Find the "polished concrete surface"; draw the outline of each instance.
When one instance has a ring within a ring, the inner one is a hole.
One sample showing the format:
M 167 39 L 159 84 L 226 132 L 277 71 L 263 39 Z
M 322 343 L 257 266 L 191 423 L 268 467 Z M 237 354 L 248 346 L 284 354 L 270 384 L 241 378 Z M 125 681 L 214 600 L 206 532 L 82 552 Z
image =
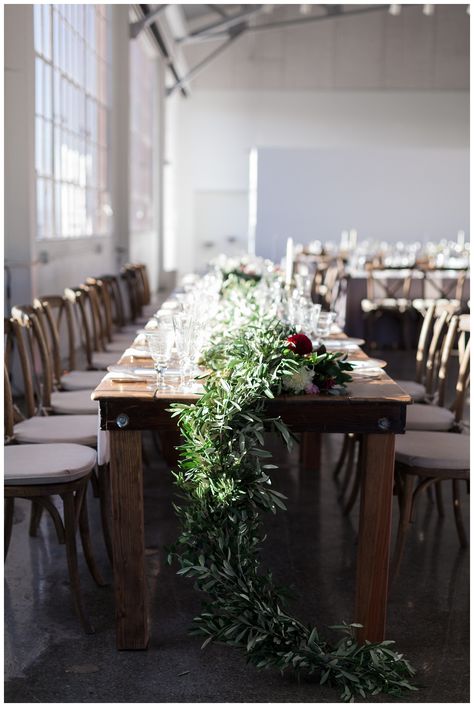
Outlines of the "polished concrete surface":
M 38 539 L 28 537 L 29 503 L 17 502 L 12 542 L 5 567 L 5 702 L 337 702 L 337 693 L 313 679 L 297 681 L 292 675 L 255 671 L 234 648 L 212 645 L 201 651 L 201 640 L 186 634 L 200 603 L 190 581 L 176 576 L 176 568 L 165 565 L 165 547 L 175 540 L 178 530 L 171 506 L 172 477 L 149 438 L 144 440 L 150 463 L 145 472 L 147 569 L 152 608 L 151 643 L 147 652 L 117 652 L 114 644 L 113 587 L 96 588 L 81 559 L 84 598 L 97 634 L 84 636 L 74 613 L 68 589 L 64 548 L 58 545 L 49 519 L 43 519 Z M 464 702 L 469 701 L 469 551 L 460 551 L 450 505 L 450 484 L 445 485 L 446 517 L 441 519 L 428 495 L 421 499 L 409 537 L 400 575 L 391 592 L 387 633 L 417 669 L 418 692 L 408 694 L 404 702 Z M 288 496 L 288 510 L 268 519 L 264 558 L 277 580 L 293 586 L 298 597 L 291 609 L 304 621 L 317 623 L 320 628 L 352 618 L 355 558 L 357 539 L 357 505 L 349 517 L 343 517 L 331 473 L 343 438 L 339 434 L 324 438 L 322 473 L 300 470 L 296 450 L 289 456 L 278 446 L 274 451 L 282 466 L 274 475 L 274 485 Z M 88 498 L 97 556 L 104 573 L 111 579 L 98 523 L 97 499 Z M 464 513 L 467 523 L 469 498 L 463 488 Z M 398 358 L 394 354 L 392 375 L 399 375 Z M 394 528 L 399 517 L 395 503 Z M 391 700 L 378 696 L 378 703 Z

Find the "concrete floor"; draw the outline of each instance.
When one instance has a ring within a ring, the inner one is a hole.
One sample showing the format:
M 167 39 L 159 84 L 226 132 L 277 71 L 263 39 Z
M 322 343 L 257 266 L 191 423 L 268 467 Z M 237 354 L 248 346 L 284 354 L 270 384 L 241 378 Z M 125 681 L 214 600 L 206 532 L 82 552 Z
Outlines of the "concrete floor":
M 244 658 L 232 648 L 211 645 L 201 652 L 199 639 L 186 635 L 200 602 L 189 581 L 176 576 L 176 568 L 165 565 L 165 547 L 177 537 L 177 527 L 170 501 L 173 491 L 171 475 L 148 438 L 144 440 L 151 463 L 145 472 L 147 566 L 152 608 L 152 633 L 148 652 L 116 652 L 114 644 L 113 587 L 97 588 L 82 563 L 83 593 L 97 634 L 84 636 L 72 608 L 68 588 L 64 549 L 57 544 L 49 519 L 43 519 L 39 538 L 28 538 L 29 503 L 17 502 L 12 542 L 5 569 L 5 702 L 337 702 L 337 693 L 311 679 L 298 682 L 290 675 L 282 677 L 274 672 L 259 672 L 245 664 Z M 446 517 L 441 520 L 428 497 L 421 499 L 399 577 L 391 593 L 387 633 L 418 670 L 419 692 L 408 694 L 404 702 L 469 702 L 469 552 L 460 551 L 446 487 Z M 296 451 L 289 457 L 278 447 L 274 451 L 282 466 L 274 475 L 274 485 L 288 496 L 288 512 L 269 518 L 264 557 L 277 579 L 293 586 L 299 597 L 292 608 L 299 617 L 320 627 L 352 618 L 355 558 L 357 539 L 357 508 L 349 518 L 343 518 L 331 472 L 343 438 L 337 434 L 324 438 L 322 474 L 300 471 Z M 96 553 L 104 573 L 111 578 L 100 532 L 96 499 L 89 498 L 89 509 L 96 540 Z M 407 372 L 399 356 L 391 354 L 393 376 Z M 463 509 L 468 522 L 468 495 Z M 399 516 L 394 508 L 394 529 Z M 376 701 L 389 702 L 385 696 Z

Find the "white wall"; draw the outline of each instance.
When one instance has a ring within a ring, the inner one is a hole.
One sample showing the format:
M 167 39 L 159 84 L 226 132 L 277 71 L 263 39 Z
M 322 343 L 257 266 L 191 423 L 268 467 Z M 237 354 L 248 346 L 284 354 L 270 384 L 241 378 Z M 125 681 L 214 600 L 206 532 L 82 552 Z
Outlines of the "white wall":
M 179 195 L 177 203 L 177 232 L 180 246 L 178 264 L 181 272 L 192 269 L 198 259 L 194 217 L 196 194 L 204 190 L 240 191 L 248 189 L 248 158 L 251 147 L 360 149 L 365 148 L 458 148 L 467 153 L 469 144 L 469 93 L 462 91 L 326 91 L 311 92 L 263 91 L 201 91 L 194 92 L 190 99 L 181 101 L 179 118 L 179 154 L 177 164 Z M 333 206 L 337 209 L 337 194 Z
M 341 231 L 355 228 L 360 239 L 394 242 L 437 241 L 445 238 L 455 240 L 459 229 L 469 234 L 469 152 L 462 148 L 371 148 L 362 149 L 296 149 L 264 148 L 258 151 L 258 200 L 256 254 L 278 262 L 285 254 L 286 240 L 290 235 L 298 243 L 307 243 L 314 240 L 339 242 Z

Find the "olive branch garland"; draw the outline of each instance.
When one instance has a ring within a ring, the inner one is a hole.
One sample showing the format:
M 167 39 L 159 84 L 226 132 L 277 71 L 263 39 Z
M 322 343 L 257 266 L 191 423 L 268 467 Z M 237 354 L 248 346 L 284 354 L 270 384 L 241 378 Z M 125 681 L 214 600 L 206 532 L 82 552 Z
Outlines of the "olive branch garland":
M 214 640 L 244 650 L 248 662 L 260 669 L 273 667 L 283 671 L 290 669 L 298 673 L 318 674 L 321 685 L 326 683 L 339 689 L 343 702 L 383 692 L 395 696 L 414 688 L 409 681 L 415 670 L 393 647 L 393 641 L 357 644 L 355 634 L 358 624 L 343 624 L 329 628 L 340 630 L 341 638 L 334 644 L 328 643 L 315 628 L 305 625 L 285 611 L 289 592 L 274 582 L 271 573 L 260 568 L 260 548 L 264 539 L 260 512 L 285 510 L 284 496 L 272 488 L 268 471 L 278 468 L 269 462 L 272 454 L 264 448 L 264 431 L 273 429 L 291 447 L 292 435 L 281 419 L 269 416 L 266 410 L 268 400 L 282 393 L 282 380 L 301 367 L 301 358 L 287 348 L 288 327 L 278 321 L 261 318 L 256 309 L 245 327 L 229 336 L 224 335 L 207 353 L 205 363 L 211 371 L 205 382 L 203 395 L 194 404 L 172 404 L 172 414 L 176 417 L 184 441 L 180 448 L 179 471 L 175 473 L 175 482 L 186 502 L 174 506 L 182 525 L 181 534 L 168 559 L 176 557 L 180 565 L 179 574 L 194 580 L 197 589 L 207 594 L 200 614 L 193 621 L 192 633 L 206 637 L 203 646 Z M 322 370 L 329 360 L 332 368 L 339 354 L 322 354 L 318 357 Z

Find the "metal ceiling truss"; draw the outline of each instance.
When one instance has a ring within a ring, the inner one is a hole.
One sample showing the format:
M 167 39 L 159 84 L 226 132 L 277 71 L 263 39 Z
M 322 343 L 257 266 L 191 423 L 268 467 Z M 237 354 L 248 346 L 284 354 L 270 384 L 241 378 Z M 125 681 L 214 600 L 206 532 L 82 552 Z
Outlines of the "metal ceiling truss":
M 309 23 L 320 22 L 337 18 L 351 17 L 389 9 L 390 5 L 371 5 L 364 8 L 346 9 L 341 5 L 320 5 L 325 10 L 325 14 L 312 16 L 308 15 L 291 19 L 249 25 L 249 19 L 264 11 L 265 5 L 252 5 L 243 10 L 231 15 L 217 5 L 206 5 L 222 18 L 195 30 L 186 35 L 175 39 L 176 43 L 183 45 L 196 42 L 204 42 L 225 40 L 222 44 L 196 65 L 183 77 L 179 76 L 158 29 L 155 21 L 157 17 L 168 5 L 161 5 L 151 12 L 148 5 L 139 5 L 144 15 L 143 19 L 130 25 L 130 37 L 135 38 L 143 28 L 149 26 L 175 79 L 175 83 L 167 89 L 167 96 L 172 95 L 178 88 L 186 96 L 185 84 L 203 70 L 209 63 L 246 32 L 254 32 L 305 25 Z

